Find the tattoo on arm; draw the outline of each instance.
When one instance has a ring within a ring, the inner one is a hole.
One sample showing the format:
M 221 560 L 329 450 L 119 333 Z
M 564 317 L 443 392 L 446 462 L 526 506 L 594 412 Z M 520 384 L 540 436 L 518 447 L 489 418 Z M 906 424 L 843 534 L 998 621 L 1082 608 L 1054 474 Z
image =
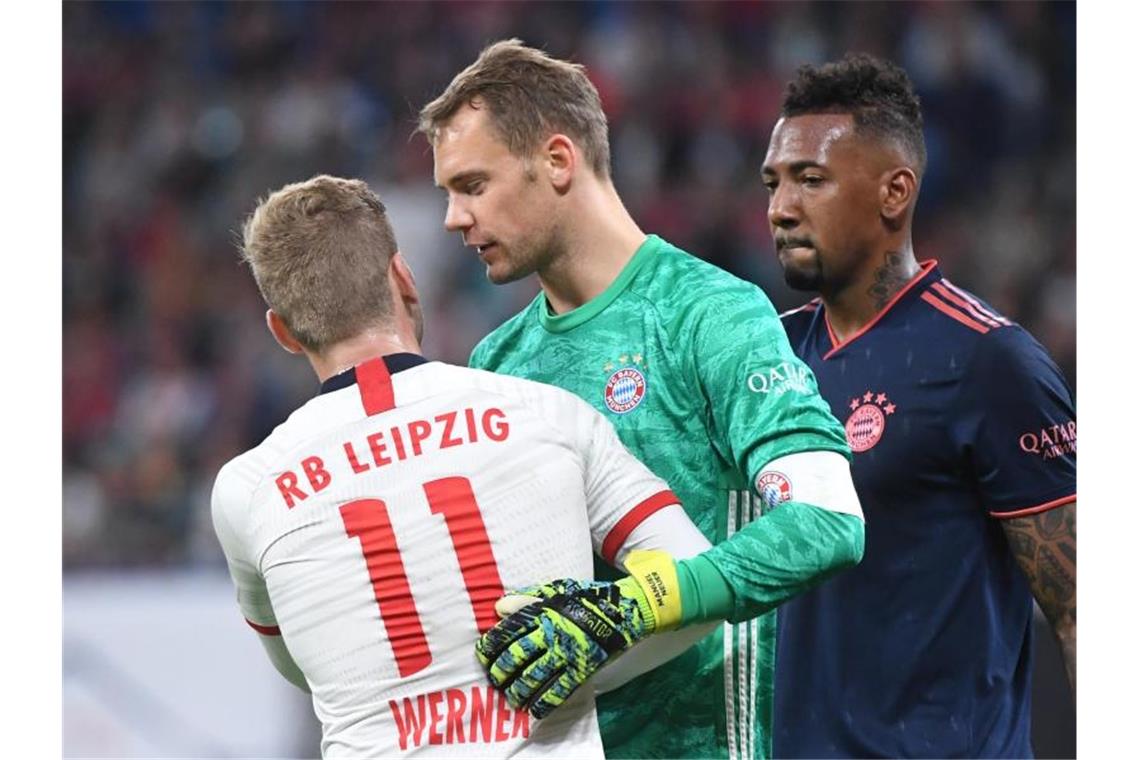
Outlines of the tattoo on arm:
M 1036 601 L 1050 622 L 1060 644 L 1071 686 L 1076 690 L 1076 502 L 1034 515 L 1006 520 L 1002 524 L 1011 549 L 1018 564 L 1026 575 Z

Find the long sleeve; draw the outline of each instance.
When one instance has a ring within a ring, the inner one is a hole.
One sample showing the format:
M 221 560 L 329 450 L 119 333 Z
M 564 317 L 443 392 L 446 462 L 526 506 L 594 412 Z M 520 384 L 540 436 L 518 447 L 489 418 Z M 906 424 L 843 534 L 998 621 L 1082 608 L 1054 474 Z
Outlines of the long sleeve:
M 682 598 L 694 600 L 685 605 L 684 624 L 722 618 L 734 622 L 751 619 L 822 582 L 836 573 L 859 562 L 864 550 L 864 524 L 859 517 L 801 503 L 787 502 L 771 513 L 745 526 L 729 539 L 695 558 L 677 562 L 694 586 L 688 589 L 682 584 Z M 730 597 L 717 587 L 724 583 L 731 591 Z M 719 573 L 723 581 L 710 574 L 710 566 Z

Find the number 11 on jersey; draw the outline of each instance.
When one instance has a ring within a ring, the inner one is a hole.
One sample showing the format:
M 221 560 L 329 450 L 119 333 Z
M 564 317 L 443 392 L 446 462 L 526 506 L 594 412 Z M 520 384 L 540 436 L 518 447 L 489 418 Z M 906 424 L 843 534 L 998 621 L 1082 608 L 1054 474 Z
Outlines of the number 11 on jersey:
M 412 594 L 385 502 L 378 499 L 361 499 L 343 505 L 340 510 L 348 537 L 359 539 L 380 614 L 390 641 L 400 676 L 406 678 L 431 664 L 432 656 Z M 431 513 L 443 516 L 457 557 L 479 632 L 485 632 L 498 621 L 493 605 L 503 594 L 503 586 L 484 523 L 468 479 L 463 477 L 449 477 L 428 482 L 423 486 Z

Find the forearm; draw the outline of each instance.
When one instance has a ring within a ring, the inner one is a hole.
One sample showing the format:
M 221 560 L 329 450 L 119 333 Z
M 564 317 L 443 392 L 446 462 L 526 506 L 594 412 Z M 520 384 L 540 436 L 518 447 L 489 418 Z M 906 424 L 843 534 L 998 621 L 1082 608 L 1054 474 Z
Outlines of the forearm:
M 630 551 L 624 563 L 629 575 L 611 583 L 562 579 L 518 591 L 516 595 L 535 597 L 520 607 L 499 610 L 507 616 L 479 639 L 475 651 L 493 685 L 503 690 L 510 704 L 518 709 L 527 704 L 532 716 L 541 718 L 560 705 L 591 676 L 650 635 L 691 634 L 726 620 L 736 622 L 753 618 L 861 559 L 863 548 L 863 523 L 860 513 L 835 511 L 789 501 L 736 533 L 729 540 L 690 559 L 676 560 L 663 550 Z M 657 651 L 651 647 L 645 653 L 654 657 Z M 849 511 L 859 509 L 848 500 Z M 690 623 L 688 630 L 673 630 Z
M 604 558 L 619 567 L 632 550 L 661 550 L 677 561 L 693 557 L 710 548 L 711 544 L 689 519 L 681 506 L 677 504 L 659 510 L 640 523 L 628 536 L 614 558 Z M 634 678 L 665 663 L 687 650 L 716 628 L 716 622 L 662 633 L 642 642 L 599 672 L 591 681 L 596 693 L 603 693 L 618 688 Z
M 1076 612 L 1075 602 L 1070 614 L 1066 614 L 1061 620 L 1054 622 L 1053 629 L 1060 646 L 1070 684 L 1074 694 L 1076 690 Z
M 796 502 L 785 502 L 772 512 L 748 524 L 727 540 L 691 560 L 677 562 L 683 606 L 683 624 L 719 619 L 737 622 L 750 619 L 773 609 L 785 601 L 813 587 L 841 570 L 858 563 L 862 557 L 864 545 L 864 523 L 859 517 Z
M 1076 692 L 1076 501 L 1035 515 L 1005 520 L 1003 526 L 1014 557 L 1025 574 L 1035 599 L 1051 625 L 1059 643 L 1071 687 Z
M 674 559 L 685 559 L 693 557 L 710 548 L 710 542 L 691 521 L 680 504 L 673 504 L 655 512 L 639 523 L 629 534 L 613 556 L 607 556 L 603 548 L 602 557 L 609 563 L 618 569 L 624 567 L 624 561 L 630 551 L 637 550 L 659 550 L 667 552 Z

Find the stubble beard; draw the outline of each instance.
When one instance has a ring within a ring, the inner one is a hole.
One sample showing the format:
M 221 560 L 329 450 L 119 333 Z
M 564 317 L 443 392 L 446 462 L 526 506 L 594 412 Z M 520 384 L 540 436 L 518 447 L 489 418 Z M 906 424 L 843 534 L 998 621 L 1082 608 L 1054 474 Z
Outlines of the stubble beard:
M 498 254 L 498 269 L 490 263 L 487 264 L 486 275 L 489 281 L 496 285 L 503 285 L 517 281 L 526 277 L 534 271 L 530 261 L 533 257 L 525 244 L 509 249 L 500 243 Z
M 822 289 L 824 282 L 820 256 L 818 251 L 813 249 L 812 254 L 809 261 L 785 261 L 784 256 L 779 258 L 786 284 L 793 290 L 807 292 L 818 292 Z
M 559 238 L 552 230 L 545 233 L 520 240 L 509 248 L 500 244 L 500 264 L 507 264 L 506 268 L 497 272 L 489 264 L 487 268 L 487 277 L 494 284 L 499 285 L 508 284 L 525 278 L 537 272 L 541 273 L 553 261 L 557 258 L 562 248 Z

